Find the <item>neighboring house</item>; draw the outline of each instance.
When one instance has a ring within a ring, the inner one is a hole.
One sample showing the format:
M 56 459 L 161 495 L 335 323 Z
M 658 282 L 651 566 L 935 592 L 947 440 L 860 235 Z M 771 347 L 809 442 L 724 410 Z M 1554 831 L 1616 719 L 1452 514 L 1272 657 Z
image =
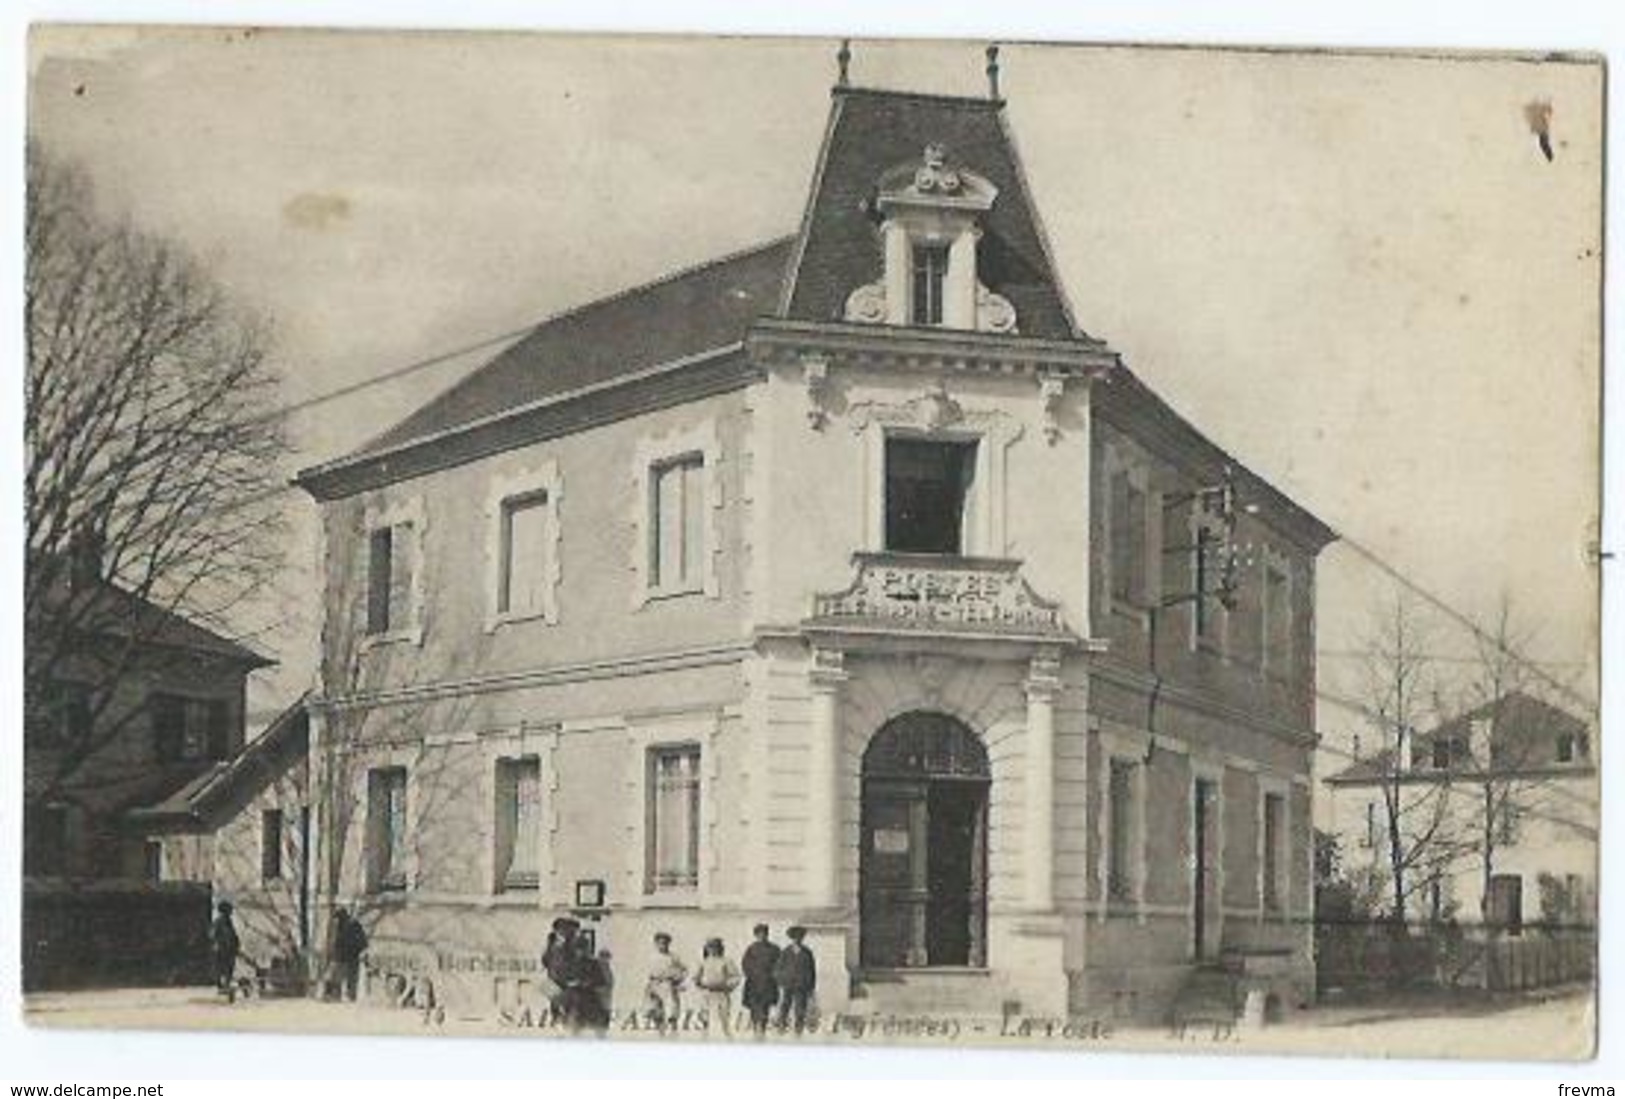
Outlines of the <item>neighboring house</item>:
M 308 944 L 310 879 L 307 859 L 309 815 L 307 698 L 303 696 L 229 760 L 218 762 L 163 800 L 132 812 L 131 819 L 161 851 L 163 880 L 210 883 L 216 900 L 232 901 L 245 956 L 262 966 L 298 956 Z
M 623 1007 L 642 996 L 637 966 L 658 929 L 692 960 L 712 934 L 739 950 L 757 921 L 808 926 L 822 1007 L 1162 1016 L 1200 963 L 1266 957 L 1292 997 L 1312 995 L 1310 769 L 1313 735 L 1315 557 L 1333 533 L 1177 415 L 1072 318 L 998 101 L 852 88 L 838 85 L 799 231 L 555 317 L 364 448 L 298 477 L 323 510 L 326 592 L 322 687 L 310 710 L 317 906 L 354 905 L 371 927 L 377 968 L 429 975 L 481 1004 L 525 995 L 550 919 L 574 909 L 624 966 Z M 726 217 L 741 176 L 719 168 L 717 217 Z
M 129 811 L 164 798 L 243 747 L 246 676 L 273 663 L 254 651 L 134 594 L 100 574 L 99 563 L 90 558 L 73 561 L 27 625 L 27 644 L 52 647 L 51 680 L 25 716 L 24 878 L 68 882 L 103 881 L 155 881 L 163 876 L 161 853 L 130 821 Z
M 1326 779 L 1332 830 L 1339 840 L 1345 871 L 1374 870 L 1380 877 L 1389 875 L 1389 840 L 1385 790 L 1396 792 L 1406 849 L 1422 849 L 1406 916 L 1417 923 L 1452 918 L 1467 924 L 1486 924 L 1517 934 L 1529 923 L 1593 926 L 1596 912 L 1598 779 L 1587 721 L 1523 693 L 1510 693 L 1409 738 L 1408 759 L 1397 760 L 1390 750 L 1356 761 Z M 1418 845 L 1413 837 L 1431 830 L 1433 842 Z

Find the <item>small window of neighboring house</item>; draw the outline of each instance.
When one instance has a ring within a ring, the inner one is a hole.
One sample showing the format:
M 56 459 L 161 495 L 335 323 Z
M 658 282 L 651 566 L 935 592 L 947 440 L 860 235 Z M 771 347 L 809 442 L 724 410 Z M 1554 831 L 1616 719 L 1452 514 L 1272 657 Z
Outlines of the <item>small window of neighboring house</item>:
M 1379 832 L 1377 806 L 1376 802 L 1367 802 L 1365 808 L 1365 830 L 1361 845 L 1368 848 L 1376 847 L 1378 843 Z
M 62 805 L 36 804 L 26 807 L 25 818 L 24 873 L 33 876 L 51 876 L 65 873 L 68 843 L 68 808 Z
M 155 756 L 159 762 L 174 762 L 183 759 L 186 740 L 186 724 L 185 703 L 183 699 L 172 694 L 156 693 L 149 697 L 148 706 L 154 741 Z
M 400 766 L 369 770 L 366 826 L 367 882 L 370 892 L 401 891 L 406 888 L 406 823 L 407 771 Z
M 1262 623 L 1262 660 L 1267 673 L 1283 678 L 1290 673 L 1292 664 L 1292 626 L 1293 616 L 1290 578 L 1285 568 L 1277 564 L 1266 564 L 1264 569 L 1261 613 Z
M 40 715 L 40 748 L 70 748 L 87 746 L 91 742 L 92 704 L 90 687 L 83 683 L 65 680 L 52 683 L 45 700 L 44 713 Z
M 1514 935 L 1520 934 L 1522 929 L 1522 877 L 1515 874 L 1498 874 L 1492 876 L 1489 884 L 1487 920 L 1491 925 L 1505 930 Z
M 224 700 L 190 698 L 167 693 L 155 693 L 149 697 L 148 706 L 152 724 L 156 758 L 161 762 L 170 762 L 227 758 L 231 753 L 230 707 Z
M 932 244 L 915 244 L 912 249 L 911 278 L 911 324 L 925 326 L 938 326 L 944 322 L 943 297 L 949 259 L 949 250 L 946 245 Z
M 1572 735 L 1565 734 L 1557 736 L 1555 758 L 1557 763 L 1572 763 L 1575 758 L 1574 746 L 1576 741 Z
M 163 881 L 163 846 L 160 841 L 152 840 L 146 840 L 143 846 L 143 863 L 145 880 L 155 883 Z
M 683 593 L 701 591 L 705 581 L 704 556 L 707 551 L 705 526 L 706 506 L 706 480 L 703 454 L 691 454 L 658 463 L 651 468 L 650 493 L 649 587 L 667 593 Z
M 549 558 L 553 550 L 549 496 L 545 490 L 505 499 L 501 502 L 500 555 L 497 600 L 498 614 L 529 617 L 542 614 L 547 606 L 551 573 Z
M 283 855 L 284 815 L 280 808 L 263 809 L 261 816 L 261 881 L 268 883 L 280 880 L 283 875 Z
M 1147 600 L 1147 544 L 1146 493 L 1135 484 L 1129 471 L 1118 470 L 1112 475 L 1110 489 L 1110 562 L 1109 569 L 1113 601 L 1128 607 L 1143 607 Z
M 499 760 L 496 768 L 495 874 L 497 891 L 534 890 L 539 887 L 540 817 L 541 799 L 540 766 L 538 757 L 531 756 Z
M 698 888 L 699 858 L 701 778 L 700 772 L 701 752 L 697 745 L 653 748 L 649 754 L 647 853 L 649 888 L 651 892 L 686 891 Z
M 963 554 L 974 483 L 978 444 L 974 441 L 946 441 L 892 436 L 885 441 L 885 548 L 890 552 L 953 555 Z
M 1136 884 L 1135 852 L 1137 762 L 1114 758 L 1110 763 L 1108 797 L 1107 890 L 1110 901 L 1134 900 Z
M 413 523 L 399 522 L 371 530 L 368 540 L 368 574 L 366 617 L 366 632 L 371 635 L 381 635 L 411 628 L 413 615 L 412 605 L 416 563 Z
M 1436 770 L 1446 770 L 1452 766 L 1452 741 L 1449 737 L 1440 736 L 1433 739 L 1431 746 L 1431 767 Z
M 1503 798 L 1498 807 L 1496 815 L 1496 842 L 1502 846 L 1515 846 L 1519 839 L 1521 813 L 1517 805 Z
M 1286 840 L 1285 799 L 1280 793 L 1266 793 L 1263 800 L 1262 835 L 1262 868 L 1263 906 L 1266 911 L 1278 912 L 1285 906 L 1283 871 L 1286 864 L 1285 844 Z

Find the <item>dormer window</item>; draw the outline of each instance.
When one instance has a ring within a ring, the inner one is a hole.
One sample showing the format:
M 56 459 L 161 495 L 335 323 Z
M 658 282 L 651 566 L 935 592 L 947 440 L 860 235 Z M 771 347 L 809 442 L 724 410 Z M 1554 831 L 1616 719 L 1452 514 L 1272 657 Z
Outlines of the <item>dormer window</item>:
M 928 144 L 919 159 L 894 167 L 881 175 L 872 209 L 879 217 L 884 270 L 880 280 L 854 289 L 846 300 L 846 321 L 937 327 L 1007 333 L 1016 331 L 1016 314 L 1008 301 L 993 292 L 979 280 L 977 252 L 985 220 L 999 192 L 988 180 L 952 162 L 944 145 Z
M 938 244 L 915 244 L 912 249 L 912 271 L 911 322 L 916 325 L 938 326 L 944 322 L 943 295 L 949 263 L 949 248 Z

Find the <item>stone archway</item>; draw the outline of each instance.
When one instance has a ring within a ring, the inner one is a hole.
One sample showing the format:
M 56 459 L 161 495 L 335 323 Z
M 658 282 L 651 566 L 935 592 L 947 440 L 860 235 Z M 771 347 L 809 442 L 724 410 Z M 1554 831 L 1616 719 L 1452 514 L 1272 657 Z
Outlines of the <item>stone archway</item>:
M 860 957 L 865 968 L 981 967 L 986 964 L 988 795 L 992 777 L 986 750 L 974 732 L 956 718 L 935 711 L 913 711 L 889 720 L 874 736 L 863 756 L 859 875 L 860 915 Z

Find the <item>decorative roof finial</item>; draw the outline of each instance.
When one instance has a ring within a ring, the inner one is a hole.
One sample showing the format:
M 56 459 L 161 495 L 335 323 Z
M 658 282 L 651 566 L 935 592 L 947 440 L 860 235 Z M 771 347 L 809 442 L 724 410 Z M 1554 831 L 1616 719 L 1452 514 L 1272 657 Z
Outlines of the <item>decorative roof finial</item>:
M 989 98 L 996 101 L 1000 99 L 999 78 L 1000 69 L 998 59 L 1000 48 L 997 43 L 989 45 L 986 49 L 987 62 L 986 67 L 986 72 L 989 88 Z
M 849 83 L 849 66 L 851 58 L 850 39 L 843 39 L 837 55 L 838 70 L 837 87 L 847 87 Z

